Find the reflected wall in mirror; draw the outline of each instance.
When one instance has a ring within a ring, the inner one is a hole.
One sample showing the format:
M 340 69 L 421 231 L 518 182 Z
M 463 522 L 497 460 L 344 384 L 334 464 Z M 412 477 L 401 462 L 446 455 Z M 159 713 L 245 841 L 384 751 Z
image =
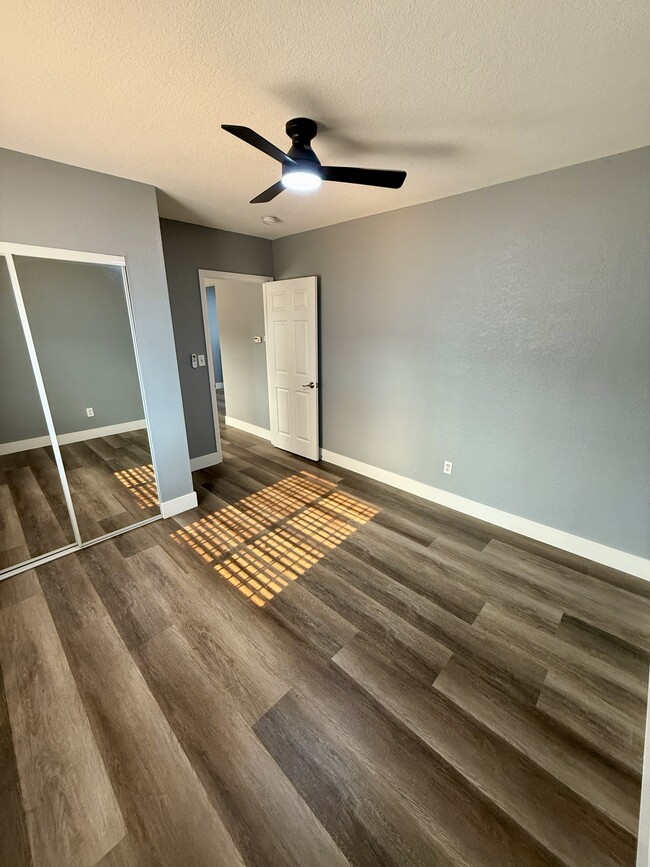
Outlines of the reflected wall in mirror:
M 70 490 L 82 543 L 130 526 L 161 513 L 144 409 L 122 266 L 15 255 L 14 262 Z
M 76 543 L 65 493 L 48 430 L 44 409 L 40 398 L 14 291 L 11 282 L 6 257 L 0 257 L 0 571 L 57 551 Z

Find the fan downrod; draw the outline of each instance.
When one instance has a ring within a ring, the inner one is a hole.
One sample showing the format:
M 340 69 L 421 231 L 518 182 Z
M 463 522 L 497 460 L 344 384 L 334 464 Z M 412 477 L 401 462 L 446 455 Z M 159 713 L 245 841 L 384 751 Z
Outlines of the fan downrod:
M 317 135 L 318 129 L 317 123 L 313 119 L 299 117 L 292 119 L 287 122 L 285 127 L 286 133 L 292 140 L 293 145 L 298 145 L 309 146 L 313 138 Z

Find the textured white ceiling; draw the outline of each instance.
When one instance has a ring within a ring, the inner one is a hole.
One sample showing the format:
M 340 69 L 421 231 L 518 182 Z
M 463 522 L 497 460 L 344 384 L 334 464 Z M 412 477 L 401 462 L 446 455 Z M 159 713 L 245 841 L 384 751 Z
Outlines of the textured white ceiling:
M 650 3 L 646 0 L 335 0 L 320 3 L 296 0 L 4 0 L 2 19 L 0 110 L 0 142 L 2 146 L 157 185 L 161 215 L 271 238 L 417 203 L 650 144 Z M 269 205 L 249 205 L 248 200 L 279 178 L 279 165 L 219 129 L 222 122 L 249 125 L 283 148 L 289 147 L 283 123 L 296 115 L 311 116 L 323 125 L 314 146 L 323 163 L 406 169 L 409 178 L 399 192 L 327 183 L 315 194 L 283 194 Z M 276 228 L 263 226 L 260 216 L 271 213 L 283 220 Z

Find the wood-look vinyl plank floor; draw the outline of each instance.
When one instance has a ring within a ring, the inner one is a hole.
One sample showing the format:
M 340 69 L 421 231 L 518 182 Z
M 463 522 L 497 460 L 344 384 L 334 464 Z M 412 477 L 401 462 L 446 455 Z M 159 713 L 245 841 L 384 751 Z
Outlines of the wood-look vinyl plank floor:
M 347 863 L 341 852 L 240 714 L 233 699 L 212 676 L 180 632 L 172 626 L 139 648 L 136 658 L 153 692 L 178 736 L 217 812 L 223 819 L 246 862 L 257 862 L 262 851 L 264 863 L 277 866 L 313 864 L 322 867 L 336 867 Z
M 108 540 L 102 544 L 89 548 L 83 560 L 83 567 L 122 639 L 128 648 L 136 647 L 172 624 L 172 613 L 152 587 L 152 581 L 149 575 L 133 566 L 130 561 L 125 561 L 112 541 Z
M 636 834 L 638 806 L 640 794 L 638 778 L 614 767 L 599 751 L 591 749 L 585 742 L 565 729 L 544 718 L 532 707 L 524 702 L 516 701 L 478 676 L 462 661 L 452 660 L 435 681 L 434 687 L 453 701 L 475 720 L 510 744 L 587 801 L 592 801 L 597 808 L 617 822 L 632 835 Z
M 19 776 L 5 693 L 4 684 L 0 680 L 0 801 L 2 808 L 2 819 L 0 823 L 0 863 L 17 867 L 28 867 L 32 862 L 26 818 L 21 793 Z
M 566 613 L 581 617 L 587 622 L 650 654 L 649 606 L 625 591 L 594 578 L 564 567 L 545 562 L 543 558 L 520 549 L 497 542 L 490 542 L 483 552 L 483 556 L 520 580 L 524 580 L 542 596 L 553 597 Z
M 169 723 L 148 687 L 142 674 L 108 616 L 71 635 L 67 643 L 68 658 L 91 722 L 96 740 L 110 776 L 114 792 L 122 807 L 128 833 L 131 838 L 133 864 L 180 865 L 184 864 L 235 867 L 244 863 L 218 813 L 212 808 L 205 790 Z
M 30 559 L 30 551 L 25 543 L 16 547 L 0 550 L 0 570 L 8 569 L 20 564 L 27 563 Z
M 78 694 L 68 660 L 61 645 L 51 613 L 43 596 L 39 593 L 0 611 L 0 654 L 8 712 L 30 843 L 34 863 L 58 867 L 62 864 L 95 863 L 124 836 L 125 828 L 119 806 L 107 774 L 83 704 Z
M 643 759 L 644 735 L 637 715 L 632 715 L 591 690 L 585 692 L 580 682 L 560 670 L 552 669 L 548 673 L 536 704 L 537 708 L 609 758 L 613 762 L 636 775 L 641 773 Z
M 643 651 L 631 646 L 623 641 L 618 641 L 616 637 L 592 626 L 579 618 L 564 613 L 556 632 L 557 637 L 563 642 L 576 647 L 592 656 L 628 673 L 637 680 L 645 691 L 647 688 L 647 682 L 648 656 Z
M 548 669 L 524 654 L 518 646 L 502 641 L 498 635 L 482 636 L 462 619 L 380 571 L 366 566 L 360 570 L 356 559 L 342 550 L 330 568 L 343 576 L 350 586 L 362 592 L 355 592 L 358 613 L 352 615 L 352 619 L 362 618 L 364 634 L 372 634 L 367 622 L 373 613 L 375 599 L 384 602 L 383 610 L 393 613 L 393 633 L 396 640 L 404 644 L 411 633 L 420 637 L 412 639 L 412 649 L 424 644 L 425 636 L 431 643 L 430 660 L 434 665 L 436 674 L 443 668 L 452 654 L 479 668 L 484 674 L 533 700 L 537 698 Z M 332 606 L 350 607 L 350 591 L 332 598 Z M 305 578 L 306 587 L 310 586 L 319 567 L 315 567 Z
M 407 864 L 415 863 L 531 865 L 556 863 L 546 851 L 473 789 L 470 783 L 376 702 L 355 681 L 334 670 L 324 669 L 317 678 L 294 687 L 254 728 L 324 823 L 340 835 L 343 827 L 343 849 L 354 863 Z M 408 670 L 399 675 L 408 679 Z
M 0 486 L 0 550 L 5 551 L 17 548 L 25 544 L 25 538 L 19 517 L 14 504 L 8 484 L 4 484 Z
M 650 597 L 643 582 L 327 465 L 309 463 L 237 429 L 222 428 L 224 464 L 194 473 L 199 507 L 181 516 L 154 523 L 0 583 L 0 864 L 135 867 L 190 865 L 425 867 L 634 867 L 650 638 Z M 138 434 L 71 445 L 68 459 L 88 503 L 104 513 L 92 519 L 108 532 L 126 519 L 125 490 L 97 489 L 103 468 L 112 472 L 143 456 Z M 14 493 L 16 474 L 29 473 L 30 491 L 50 477 L 45 453 L 30 467 L 23 452 L 0 466 L 0 502 L 7 507 L 0 528 L 0 564 L 24 552 L 42 532 L 25 518 L 25 497 Z M 40 492 L 57 526 L 58 498 Z
M 352 864 L 368 867 L 375 865 L 422 864 L 451 865 L 455 863 L 442 841 L 437 840 L 435 834 L 429 834 L 407 803 L 398 796 L 394 787 L 379 777 L 358 758 L 346 739 L 332 739 L 330 733 L 323 730 L 323 716 L 312 712 L 308 703 L 291 694 L 284 698 L 254 727 L 264 745 L 318 819 L 336 838 L 341 851 Z
M 288 691 L 289 685 L 277 672 L 282 670 L 282 665 L 275 660 L 276 647 L 266 651 L 267 630 L 254 631 L 258 620 L 246 601 L 218 591 L 221 587 L 213 588 L 211 570 L 206 568 L 204 575 L 195 575 L 193 594 L 186 594 L 186 586 L 190 577 L 166 551 L 157 546 L 136 554 L 131 559 L 134 567 L 156 587 L 159 607 L 163 607 L 225 692 L 232 696 L 242 716 L 252 723 Z M 174 554 L 193 557 L 194 553 L 179 548 Z M 251 641 L 247 637 L 247 632 L 252 635 Z
M 0 609 L 8 608 L 21 601 L 41 592 L 41 587 L 38 576 L 35 570 L 29 570 L 14 576 L 16 580 L 0 582 Z
M 436 754 L 474 786 L 481 795 L 497 806 L 561 862 L 570 865 L 597 863 L 603 865 L 631 863 L 635 851 L 633 838 L 560 783 L 557 779 L 529 761 L 501 739 L 494 737 L 484 726 L 475 724 L 457 705 L 433 689 L 409 682 L 401 669 L 389 670 L 381 651 L 361 636 L 357 636 L 334 657 L 334 661 L 353 679 Z M 571 814 L 571 827 L 563 826 L 566 816 Z

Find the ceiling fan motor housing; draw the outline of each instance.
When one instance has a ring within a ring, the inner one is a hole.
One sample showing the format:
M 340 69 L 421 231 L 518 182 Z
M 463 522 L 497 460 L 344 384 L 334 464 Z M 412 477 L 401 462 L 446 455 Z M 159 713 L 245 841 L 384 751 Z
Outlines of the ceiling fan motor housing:
M 318 126 L 314 120 L 307 118 L 294 118 L 286 123 L 286 132 L 292 141 L 292 145 L 287 155 L 299 165 L 309 163 L 303 167 L 308 171 L 314 171 L 314 167 L 320 166 L 320 162 L 311 147 L 311 142 L 318 132 Z M 296 170 L 296 166 L 283 166 L 283 174 L 287 171 Z

